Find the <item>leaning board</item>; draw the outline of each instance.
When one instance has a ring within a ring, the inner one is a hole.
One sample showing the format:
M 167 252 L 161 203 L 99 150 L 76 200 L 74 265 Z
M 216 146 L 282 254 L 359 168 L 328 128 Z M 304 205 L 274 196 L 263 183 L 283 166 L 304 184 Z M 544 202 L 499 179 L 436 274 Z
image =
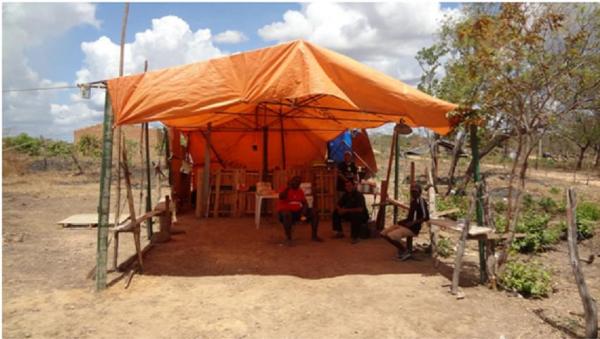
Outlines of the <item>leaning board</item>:
M 77 226 L 96 227 L 98 223 L 98 213 L 90 213 L 88 214 L 79 214 L 73 215 L 61 221 L 56 222 L 64 227 Z M 115 218 L 114 214 L 109 214 L 109 226 L 114 225 L 114 218 Z M 127 220 L 130 217 L 127 215 L 123 215 L 120 217 L 119 224 L 120 224 Z

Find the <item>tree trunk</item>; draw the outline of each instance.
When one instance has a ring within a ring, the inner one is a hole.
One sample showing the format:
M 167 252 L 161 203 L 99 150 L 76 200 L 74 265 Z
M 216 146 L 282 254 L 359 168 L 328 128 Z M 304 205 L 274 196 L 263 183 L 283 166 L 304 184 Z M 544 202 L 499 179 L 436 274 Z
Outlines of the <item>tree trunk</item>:
M 454 178 L 457 164 L 458 164 L 459 157 L 462 146 L 466 137 L 466 133 L 459 131 L 459 135 L 457 137 L 453 151 L 452 158 L 448 174 L 448 188 L 446 194 L 447 196 L 451 191 L 454 184 Z
M 500 134 L 502 135 L 497 135 L 491 140 L 482 148 L 480 149 L 479 156 L 479 162 L 488 154 L 498 146 L 504 142 L 509 139 L 510 135 L 506 134 Z M 465 173 L 465 179 L 462 185 L 461 190 L 465 190 L 467 186 L 471 179 L 474 167 L 473 159 L 472 158 Z
M 580 152 L 578 158 L 577 164 L 576 166 L 576 170 L 581 170 L 583 161 L 585 154 L 585 153 L 589 147 L 590 143 L 589 142 L 583 146 L 584 147 L 580 146 Z
M 595 161 L 593 166 L 597 168 L 600 167 L 600 146 L 599 146 L 595 148 L 596 152 Z
M 598 338 L 598 327 L 597 306 L 594 300 L 590 294 L 581 269 L 579 265 L 579 257 L 577 245 L 577 229 L 575 217 L 576 201 L 575 191 L 570 187 L 567 191 L 567 208 L 568 238 L 568 246 L 570 262 L 584 309 L 586 325 L 586 337 L 591 338 Z

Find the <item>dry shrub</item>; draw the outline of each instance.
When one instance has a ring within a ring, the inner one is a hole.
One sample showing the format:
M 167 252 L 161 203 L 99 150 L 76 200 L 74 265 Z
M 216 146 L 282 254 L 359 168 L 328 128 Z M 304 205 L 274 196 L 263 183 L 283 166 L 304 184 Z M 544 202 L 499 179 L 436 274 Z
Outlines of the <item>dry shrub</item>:
M 21 176 L 27 174 L 30 166 L 31 159 L 26 155 L 22 154 L 12 151 L 4 151 L 3 156 L 2 163 L 3 177 L 14 176 Z

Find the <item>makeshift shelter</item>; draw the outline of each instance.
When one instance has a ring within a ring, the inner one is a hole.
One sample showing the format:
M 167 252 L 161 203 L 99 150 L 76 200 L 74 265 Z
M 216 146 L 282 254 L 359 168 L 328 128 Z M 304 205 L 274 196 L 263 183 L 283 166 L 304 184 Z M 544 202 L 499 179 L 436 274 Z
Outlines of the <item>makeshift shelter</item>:
M 107 113 L 114 112 L 114 125 L 120 125 L 159 121 L 170 128 L 171 144 L 176 152 L 179 144 L 177 132 L 189 133 L 188 149 L 195 165 L 204 165 L 205 183 L 210 167 L 237 167 L 255 170 L 260 169 L 263 174 L 275 168 L 287 168 L 305 166 L 315 160 L 325 158 L 326 143 L 348 129 L 362 129 L 378 127 L 386 123 L 402 123 L 412 127 L 427 127 L 442 135 L 449 133 L 453 124 L 446 114 L 458 107 L 453 104 L 430 96 L 406 84 L 343 55 L 304 41 L 295 41 L 274 46 L 192 64 L 107 80 Z M 173 161 L 176 168 L 181 160 L 176 156 Z M 110 123 L 110 117 L 106 116 L 105 125 Z M 112 135 L 107 130 L 105 137 Z

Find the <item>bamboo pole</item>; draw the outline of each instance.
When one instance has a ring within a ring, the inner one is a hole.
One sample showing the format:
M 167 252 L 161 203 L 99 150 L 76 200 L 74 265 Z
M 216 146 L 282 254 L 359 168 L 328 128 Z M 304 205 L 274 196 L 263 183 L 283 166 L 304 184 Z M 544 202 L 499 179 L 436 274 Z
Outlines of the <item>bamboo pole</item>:
M 120 50 L 119 73 L 119 77 L 123 76 L 124 68 L 124 48 L 126 31 L 127 21 L 129 10 L 129 3 L 125 3 L 123 19 L 122 20 Z M 115 218 L 114 225 L 118 225 L 120 217 L 121 209 L 121 173 L 118 169 L 117 174 L 117 192 L 116 203 Z M 121 141 L 122 135 L 121 126 L 118 126 L 116 131 L 117 147 L 117 159 L 120 159 L 121 147 Z M 116 161 L 119 163 L 119 160 Z
M 480 170 L 479 157 L 479 140 L 477 134 L 477 125 L 470 125 L 470 140 L 474 167 L 473 168 L 473 176 L 476 192 L 476 218 L 478 226 L 483 226 L 483 206 L 482 202 Z M 478 240 L 480 268 L 480 283 L 484 284 L 487 279 L 487 273 L 485 269 L 486 265 L 485 250 L 485 240 Z
M 571 188 L 566 190 L 567 207 L 568 237 L 568 246 L 570 261 L 570 263 L 584 308 L 586 327 L 586 338 L 598 338 L 598 316 L 596 303 L 590 294 L 581 269 L 579 263 L 579 257 L 577 244 L 576 207 L 576 196 L 575 191 Z
M 101 172 L 100 185 L 100 195 L 98 211 L 97 244 L 96 275 L 96 290 L 99 291 L 106 289 L 107 279 L 107 262 L 108 240 L 108 229 L 110 205 L 110 193 L 113 133 L 112 125 L 113 121 L 113 115 L 110 96 L 107 89 L 105 99 L 105 107 L 103 129 L 103 151 Z

